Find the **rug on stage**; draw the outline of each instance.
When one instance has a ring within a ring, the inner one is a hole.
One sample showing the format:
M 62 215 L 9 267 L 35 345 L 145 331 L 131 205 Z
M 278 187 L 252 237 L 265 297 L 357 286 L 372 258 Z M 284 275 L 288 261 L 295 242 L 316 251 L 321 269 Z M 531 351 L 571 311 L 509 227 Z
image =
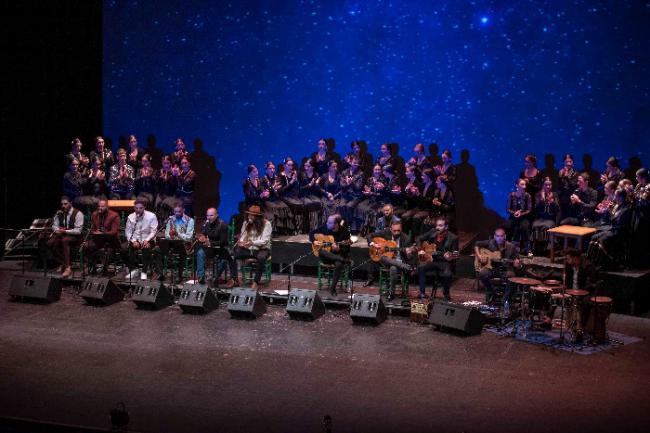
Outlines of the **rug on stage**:
M 564 343 L 560 343 L 560 329 L 555 329 L 543 331 L 530 329 L 530 320 L 517 320 L 501 326 L 490 324 L 486 324 L 483 329 L 488 332 L 507 337 L 513 337 L 518 340 L 541 345 L 582 355 L 589 355 L 601 352 L 617 347 L 632 344 L 641 341 L 641 338 L 634 337 L 611 331 L 608 332 L 609 341 L 599 342 L 594 342 L 589 334 L 585 334 L 583 342 L 579 343 L 574 343 L 570 341 L 571 333 L 564 332 L 565 339 Z

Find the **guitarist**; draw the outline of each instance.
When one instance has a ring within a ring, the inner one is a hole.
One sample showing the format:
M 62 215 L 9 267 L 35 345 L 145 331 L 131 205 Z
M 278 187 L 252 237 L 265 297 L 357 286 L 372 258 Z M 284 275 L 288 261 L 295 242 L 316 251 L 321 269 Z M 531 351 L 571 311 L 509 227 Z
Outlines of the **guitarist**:
M 321 246 L 322 242 L 315 240 L 315 234 L 321 234 L 334 237 L 334 242 L 329 252 L 321 248 L 318 255 L 324 264 L 332 264 L 335 266 L 330 288 L 331 295 L 336 295 L 336 288 L 344 265 L 352 262 L 349 258 L 350 246 L 350 233 L 347 225 L 341 226 L 342 217 L 336 213 L 328 217 L 325 225 L 311 231 L 309 235 L 310 241 L 317 247 Z
M 494 233 L 494 239 L 475 242 L 475 253 L 481 266 L 479 273 L 479 278 L 485 287 L 486 295 L 486 303 L 490 303 L 493 299 L 494 291 L 491 281 L 491 279 L 499 275 L 499 269 L 491 268 L 487 267 L 489 260 L 487 256 L 482 256 L 480 252 L 481 248 L 492 252 L 500 252 L 500 258 L 510 261 L 511 264 L 510 269 L 506 268 L 506 277 L 514 275 L 514 269 L 522 269 L 522 264 L 518 257 L 519 255 L 519 250 L 514 244 L 506 240 L 506 231 L 502 228 L 497 228 Z M 507 285 L 506 292 L 504 295 L 504 301 L 508 299 L 511 291 L 510 285 Z
M 252 258 L 256 258 L 256 265 L 254 279 L 251 288 L 257 290 L 259 284 L 267 261 L 270 255 L 272 228 L 271 222 L 265 218 L 260 206 L 256 205 L 251 205 L 246 212 L 246 219 L 242 226 L 239 239 L 236 244 L 234 250 L 234 258 L 240 260 Z M 233 276 L 238 276 L 237 271 L 235 266 Z
M 219 218 L 218 212 L 216 208 L 212 207 L 206 210 L 206 220 L 200 229 L 196 241 L 196 273 L 200 284 L 205 284 L 205 266 L 206 258 L 215 256 L 215 247 L 225 249 L 229 246 L 228 235 L 228 224 Z M 220 257 L 228 263 L 230 271 L 230 278 L 226 283 L 226 288 L 231 288 L 236 285 L 239 285 L 236 262 L 229 252 L 226 250 Z M 215 283 L 220 273 L 217 273 L 214 277 Z M 221 262 L 217 268 L 221 270 Z
M 407 249 L 413 244 L 411 237 L 402 232 L 402 223 L 398 220 L 392 222 L 389 229 L 382 230 L 371 234 L 367 236 L 368 244 L 371 248 L 380 246 L 373 243 L 373 239 L 378 237 L 390 241 L 396 242 L 398 251 L 395 252 L 395 257 L 393 258 L 382 255 L 380 263 L 389 267 L 390 282 L 389 286 L 389 290 L 387 298 L 390 302 L 394 297 L 395 287 L 400 277 L 402 271 L 406 272 L 410 274 L 413 269 L 410 262 L 412 261 L 407 253 Z M 372 272 L 378 267 L 378 263 L 373 261 Z
M 453 276 L 451 264 L 456 257 L 458 251 L 459 245 L 457 236 L 448 230 L 448 220 L 443 216 L 436 217 L 435 227 L 421 235 L 417 239 L 417 245 L 419 249 L 424 241 L 436 245 L 436 250 L 432 256 L 432 260 L 423 262 L 418 265 L 419 289 L 420 289 L 419 298 L 426 298 L 426 274 L 430 271 L 434 272 L 436 279 L 440 280 L 443 286 L 443 294 L 445 301 L 451 301 L 450 291 L 450 287 Z M 421 250 L 417 255 L 423 256 L 427 254 Z

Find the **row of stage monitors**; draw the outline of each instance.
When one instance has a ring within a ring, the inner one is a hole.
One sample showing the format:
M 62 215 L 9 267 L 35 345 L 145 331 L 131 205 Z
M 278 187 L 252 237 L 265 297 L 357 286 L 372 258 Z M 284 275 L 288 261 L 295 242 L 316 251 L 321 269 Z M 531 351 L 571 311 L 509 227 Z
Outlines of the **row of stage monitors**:
M 443 302 L 435 302 L 425 313 L 425 321 L 441 328 L 446 328 L 472 335 L 480 333 L 484 323 L 484 316 L 476 309 Z M 62 286 L 60 280 L 51 277 L 16 274 L 12 280 L 9 293 L 12 298 L 51 302 L 60 300 Z M 174 294 L 160 281 L 139 281 L 130 287 L 131 299 L 138 308 L 156 310 L 168 307 L 175 303 Z M 316 290 L 295 288 L 288 293 L 286 311 L 291 319 L 306 320 L 314 320 L 326 313 L 325 305 Z M 180 291 L 177 302 L 182 311 L 186 313 L 206 314 L 219 307 L 219 301 L 214 291 L 205 284 L 185 283 Z M 93 278 L 86 278 L 81 284 L 80 295 L 90 306 L 107 306 L 123 300 L 126 294 L 109 278 Z M 233 318 L 254 319 L 266 313 L 267 305 L 255 289 L 238 287 L 231 290 L 228 300 L 228 310 Z M 388 312 L 386 306 L 379 295 L 367 294 L 354 294 L 350 307 L 350 316 L 354 323 L 378 325 L 387 319 Z

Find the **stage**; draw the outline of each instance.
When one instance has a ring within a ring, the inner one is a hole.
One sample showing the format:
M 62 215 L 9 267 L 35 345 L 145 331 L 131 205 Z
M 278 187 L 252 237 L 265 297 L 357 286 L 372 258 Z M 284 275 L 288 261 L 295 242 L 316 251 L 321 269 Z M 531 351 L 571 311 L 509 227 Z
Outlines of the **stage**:
M 334 432 L 499 431 L 641 431 L 647 427 L 650 400 L 645 389 L 650 377 L 646 364 L 650 356 L 650 319 L 612 314 L 608 329 L 642 338 L 641 342 L 585 357 L 514 340 L 486 332 L 472 338 L 436 331 L 431 327 L 410 322 L 407 317 L 394 313 L 378 327 L 352 325 L 347 309 L 330 307 L 324 316 L 312 322 L 289 320 L 282 305 L 270 304 L 267 313 L 255 321 L 231 319 L 224 305 L 205 316 L 183 314 L 176 305 L 157 311 L 138 310 L 129 300 L 104 308 L 86 306 L 73 285 L 65 285 L 60 302 L 39 304 L 9 301 L 7 284 L 14 271 L 0 271 L 0 377 L 2 381 L 0 415 L 107 428 L 109 410 L 123 400 L 132 418 L 128 428 L 134 431 L 174 431 L 321 432 L 323 415 L 332 416 Z M 455 300 L 480 298 L 468 279 L 458 279 L 451 290 Z M 293 286 L 307 283 L 307 277 L 300 277 Z

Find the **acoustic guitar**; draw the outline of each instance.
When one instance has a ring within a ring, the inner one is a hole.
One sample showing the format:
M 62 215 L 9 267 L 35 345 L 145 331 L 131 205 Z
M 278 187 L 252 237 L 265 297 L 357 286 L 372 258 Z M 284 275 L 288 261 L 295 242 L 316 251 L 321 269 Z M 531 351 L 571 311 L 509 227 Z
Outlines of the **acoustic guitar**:
M 474 261 L 474 266 L 476 271 L 479 272 L 483 269 L 493 269 L 492 261 L 497 261 L 501 263 L 506 264 L 514 262 L 514 259 L 502 259 L 500 250 L 494 251 L 494 252 L 486 248 L 478 248 L 479 255 L 476 255 Z M 481 257 L 488 259 L 485 263 L 481 263 Z
M 352 241 L 348 239 L 337 243 L 335 240 L 333 235 L 327 235 L 320 233 L 316 233 L 314 236 L 314 241 L 312 244 L 312 251 L 315 256 L 319 258 L 320 250 L 324 251 L 331 252 L 333 244 L 342 245 L 351 245 Z M 320 244 L 315 243 L 320 241 Z
M 427 263 L 433 261 L 433 256 L 437 251 L 437 246 L 435 243 L 431 243 L 424 241 L 418 251 L 418 260 L 419 264 Z M 451 252 L 452 256 L 451 257 L 452 260 L 455 260 L 459 258 L 459 253 L 455 251 L 456 252 Z
M 375 245 L 369 247 L 369 255 L 372 261 L 376 262 L 380 261 L 382 257 L 393 258 L 398 254 L 399 250 L 397 241 L 392 240 L 388 240 L 380 237 L 376 237 L 371 240 Z

